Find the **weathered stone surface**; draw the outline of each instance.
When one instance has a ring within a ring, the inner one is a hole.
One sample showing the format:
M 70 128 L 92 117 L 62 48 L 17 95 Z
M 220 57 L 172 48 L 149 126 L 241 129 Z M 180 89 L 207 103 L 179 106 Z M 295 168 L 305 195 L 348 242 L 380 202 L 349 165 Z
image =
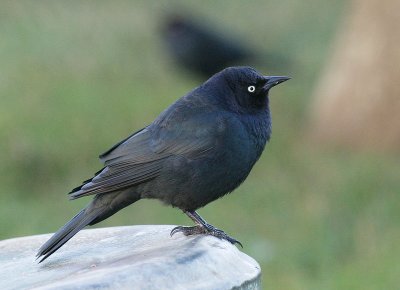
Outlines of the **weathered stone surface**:
M 202 236 L 186 237 L 179 233 L 170 238 L 169 234 L 173 226 L 132 226 L 84 230 L 79 233 L 63 247 L 47 260 L 40 264 L 35 261 L 35 255 L 38 249 L 50 236 L 49 234 L 0 241 L 0 289 L 158 289 L 260 289 L 260 267 L 257 262 L 229 243 L 210 236 Z

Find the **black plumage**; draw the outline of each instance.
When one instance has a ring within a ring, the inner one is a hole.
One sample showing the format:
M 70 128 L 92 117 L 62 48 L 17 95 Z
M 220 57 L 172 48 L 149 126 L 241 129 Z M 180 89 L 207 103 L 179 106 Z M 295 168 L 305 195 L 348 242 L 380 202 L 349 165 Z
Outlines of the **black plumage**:
M 175 102 L 161 114 L 154 122 L 120 142 L 100 156 L 105 166 L 93 178 L 86 181 L 70 193 L 71 200 L 93 194 L 95 199 L 47 241 L 40 249 L 37 256 L 43 261 L 53 253 L 85 226 L 95 224 L 114 214 L 121 209 L 143 198 L 158 199 L 169 205 L 180 208 L 197 224 L 193 227 L 177 227 L 170 233 L 182 232 L 186 235 L 199 234 L 209 234 L 236 243 L 240 243 L 220 230 L 205 222 L 195 211 L 212 201 L 232 191 L 243 182 L 260 156 L 271 133 L 271 120 L 268 95 L 270 88 L 290 78 L 263 76 L 250 67 L 230 67 L 216 74 L 207 81 Z

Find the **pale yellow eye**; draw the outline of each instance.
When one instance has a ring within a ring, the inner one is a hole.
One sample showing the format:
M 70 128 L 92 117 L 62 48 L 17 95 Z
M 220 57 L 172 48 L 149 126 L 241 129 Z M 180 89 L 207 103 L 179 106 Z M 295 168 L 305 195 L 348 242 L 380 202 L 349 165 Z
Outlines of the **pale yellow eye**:
M 255 90 L 255 86 L 248 86 L 248 92 L 253 93 Z

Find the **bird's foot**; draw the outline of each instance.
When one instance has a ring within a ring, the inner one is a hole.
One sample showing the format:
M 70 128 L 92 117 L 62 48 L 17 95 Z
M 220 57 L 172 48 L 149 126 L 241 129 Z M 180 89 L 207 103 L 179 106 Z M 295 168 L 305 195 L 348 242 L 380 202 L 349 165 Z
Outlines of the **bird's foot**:
M 237 240 L 233 238 L 228 235 L 223 231 L 209 224 L 204 225 L 206 226 L 198 225 L 190 227 L 186 226 L 178 226 L 173 229 L 172 230 L 170 234 L 171 236 L 178 232 L 181 232 L 186 236 L 201 234 L 211 235 L 221 239 L 227 240 L 229 242 L 234 245 L 237 244 L 241 246 L 243 248 L 242 244 Z
M 207 233 L 205 229 L 203 227 L 199 226 L 178 226 L 174 228 L 173 228 L 170 233 L 170 236 L 173 236 L 175 233 L 180 232 L 187 236 L 199 234 L 205 234 Z
M 235 245 L 236 244 L 240 245 L 241 248 L 243 248 L 243 246 L 239 241 L 228 235 L 223 231 L 207 223 L 206 228 L 207 229 L 206 234 L 208 234 L 214 236 L 218 238 L 223 239 L 229 241 L 231 244 Z

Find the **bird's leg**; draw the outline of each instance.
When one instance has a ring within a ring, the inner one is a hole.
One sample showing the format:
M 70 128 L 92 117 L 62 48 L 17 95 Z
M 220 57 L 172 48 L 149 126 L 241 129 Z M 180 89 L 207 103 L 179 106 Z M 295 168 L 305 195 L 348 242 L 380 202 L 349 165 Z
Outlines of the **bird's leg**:
M 228 235 L 223 231 L 207 223 L 197 212 L 193 211 L 184 211 L 187 216 L 195 222 L 196 226 L 189 227 L 187 226 L 179 226 L 174 228 L 171 232 L 171 236 L 177 232 L 181 232 L 187 236 L 198 234 L 205 234 L 214 236 L 218 238 L 226 240 L 233 244 L 239 244 L 243 248 L 242 244 L 237 240 L 233 238 Z

